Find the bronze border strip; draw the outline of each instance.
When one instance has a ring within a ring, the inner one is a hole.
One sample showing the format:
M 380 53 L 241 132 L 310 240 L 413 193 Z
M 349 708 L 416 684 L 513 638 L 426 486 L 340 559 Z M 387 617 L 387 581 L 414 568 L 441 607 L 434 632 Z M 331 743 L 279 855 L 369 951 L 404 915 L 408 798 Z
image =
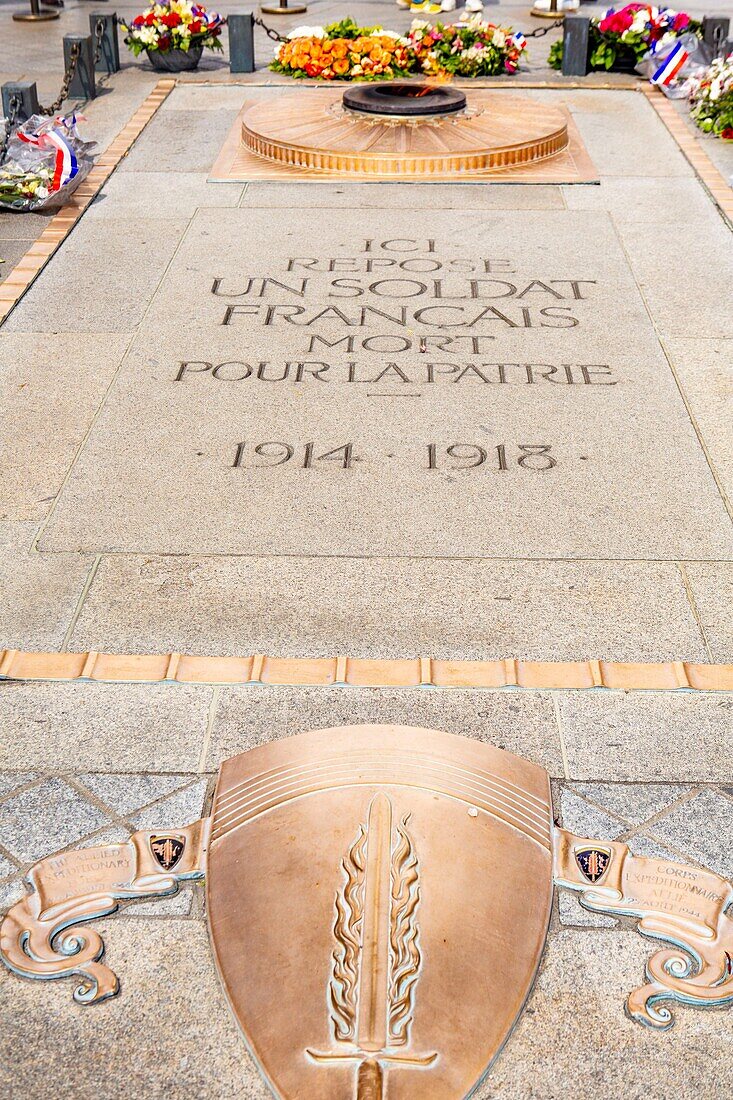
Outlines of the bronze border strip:
M 434 659 L 425 657 L 398 659 L 368 659 L 344 656 L 291 658 L 257 654 L 249 656 L 208 656 L 177 653 L 154 654 L 68 653 L 0 650 L 0 681 L 70 681 L 146 683 L 188 683 L 218 685 L 319 686 L 389 688 L 508 688 L 578 690 L 593 689 L 726 691 L 733 690 L 733 664 L 702 664 L 680 661 L 649 663 L 619 662 L 601 660 L 540 662 L 512 659 L 483 661 Z
M 647 98 L 649 102 L 673 139 L 714 201 L 729 221 L 733 223 L 733 190 L 722 173 L 712 161 L 697 133 L 691 130 L 684 118 L 679 115 L 672 102 L 656 89 L 645 83 L 640 89 Z
M 0 326 L 62 243 L 151 119 L 176 85 L 175 79 L 167 78 L 158 81 L 154 88 L 107 148 L 95 161 L 94 167 L 73 194 L 70 202 L 59 209 L 37 239 L 0 285 Z

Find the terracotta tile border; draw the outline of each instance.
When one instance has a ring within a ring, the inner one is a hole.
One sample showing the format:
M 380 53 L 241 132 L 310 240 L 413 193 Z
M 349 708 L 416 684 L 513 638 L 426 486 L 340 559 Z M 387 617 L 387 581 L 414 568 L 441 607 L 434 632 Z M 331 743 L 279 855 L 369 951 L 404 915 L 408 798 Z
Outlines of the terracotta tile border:
M 644 94 L 700 180 L 708 191 L 712 199 L 729 221 L 733 224 L 733 190 L 724 176 L 710 158 L 701 140 L 678 113 L 672 102 L 656 89 L 645 83 L 640 89 Z
M 625 663 L 596 660 L 572 662 L 535 662 L 512 659 L 483 661 L 439 660 L 428 658 L 377 660 L 340 656 L 317 658 L 281 658 L 264 655 L 212 657 L 178 653 L 152 654 L 69 653 L 0 650 L 0 681 L 80 681 L 146 683 L 160 683 L 367 687 L 430 688 L 505 688 L 574 690 L 589 689 L 718 691 L 733 690 L 733 665 L 698 664 L 685 662 Z
M 0 320 L 1 324 L 69 233 L 161 105 L 176 85 L 176 80 L 168 78 L 160 80 L 106 150 L 96 160 L 93 168 L 74 193 L 70 202 L 61 208 L 51 219 L 39 237 L 0 285 Z

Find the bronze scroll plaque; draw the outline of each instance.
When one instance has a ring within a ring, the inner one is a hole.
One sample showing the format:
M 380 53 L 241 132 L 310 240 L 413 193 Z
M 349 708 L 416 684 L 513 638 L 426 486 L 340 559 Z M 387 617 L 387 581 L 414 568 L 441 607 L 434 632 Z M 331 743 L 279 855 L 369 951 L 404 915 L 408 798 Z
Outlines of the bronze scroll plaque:
M 264 1073 L 279 1096 L 318 1100 L 464 1096 L 471 1090 L 505 1040 L 529 991 L 544 945 L 552 897 L 551 819 L 548 779 L 543 769 L 488 745 L 436 731 L 374 726 L 326 730 L 267 745 L 223 764 L 213 806 L 207 877 L 208 917 L 216 959 L 230 1004 Z

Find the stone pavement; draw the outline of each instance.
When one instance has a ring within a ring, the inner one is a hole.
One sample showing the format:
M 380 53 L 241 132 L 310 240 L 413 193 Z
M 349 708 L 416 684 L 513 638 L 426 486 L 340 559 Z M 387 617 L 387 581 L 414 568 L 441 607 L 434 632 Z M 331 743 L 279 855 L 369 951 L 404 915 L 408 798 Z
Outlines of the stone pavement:
M 208 173 L 244 101 L 281 94 L 264 71 L 232 82 L 219 58 L 174 90 L 46 269 L 0 328 L 3 442 L 0 512 L 0 649 L 397 658 L 733 662 L 730 391 L 730 228 L 644 96 L 596 87 L 527 90 L 531 97 L 568 106 L 599 172 L 600 186 L 210 183 Z M 0 909 L 18 900 L 29 865 L 52 851 L 123 839 L 131 829 L 182 826 L 208 808 L 219 762 L 257 744 L 313 728 L 364 722 L 419 724 L 484 739 L 544 765 L 554 780 L 554 810 L 568 829 L 733 875 L 733 692 L 333 688 L 7 681 L 0 688 Z M 101 927 L 123 987 L 120 998 L 92 1010 L 73 1004 L 67 988 L 0 975 L 0 1080 L 11 1096 L 265 1097 L 266 1093 L 225 1007 L 208 947 L 201 888 L 189 886 L 167 901 L 131 905 Z M 624 996 L 640 981 L 649 948 L 627 922 L 591 915 L 566 894 L 557 900 L 541 975 L 515 1031 L 478 1094 L 481 1098 L 722 1097 L 731 1089 L 726 1016 L 681 1008 L 672 1032 L 650 1034 L 623 1016 Z M 2 4 L 3 79 L 34 76 L 47 100 L 60 82 L 60 36 L 86 24 L 89 5 L 70 4 L 56 24 L 30 29 L 12 23 Z M 111 90 L 83 110 L 103 149 L 155 84 L 153 72 L 138 62 L 105 82 Z M 0 215 L 0 254 L 11 264 L 42 229 L 43 219 Z M 356 5 L 348 13 L 402 28 L 410 16 L 377 3 Z M 523 5 L 486 8 L 526 30 L 531 24 Z M 531 78 L 543 80 L 549 35 L 533 50 Z M 308 23 L 346 13 L 316 0 Z M 714 148 L 722 170 L 731 173 L 730 151 Z

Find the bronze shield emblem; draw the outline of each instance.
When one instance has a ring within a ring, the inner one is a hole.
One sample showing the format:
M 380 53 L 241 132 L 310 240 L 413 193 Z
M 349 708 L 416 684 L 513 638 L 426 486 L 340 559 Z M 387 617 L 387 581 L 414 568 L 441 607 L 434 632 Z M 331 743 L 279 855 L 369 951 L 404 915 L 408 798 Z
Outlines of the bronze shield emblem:
M 465 1098 L 485 1073 L 518 1016 L 538 966 L 549 921 L 552 891 L 552 830 L 548 776 L 543 769 L 490 745 L 440 732 L 409 727 L 361 726 L 319 731 L 269 744 L 224 762 L 221 769 L 212 812 L 207 872 L 208 918 L 217 964 L 230 1005 L 274 1093 L 289 1100 Z

